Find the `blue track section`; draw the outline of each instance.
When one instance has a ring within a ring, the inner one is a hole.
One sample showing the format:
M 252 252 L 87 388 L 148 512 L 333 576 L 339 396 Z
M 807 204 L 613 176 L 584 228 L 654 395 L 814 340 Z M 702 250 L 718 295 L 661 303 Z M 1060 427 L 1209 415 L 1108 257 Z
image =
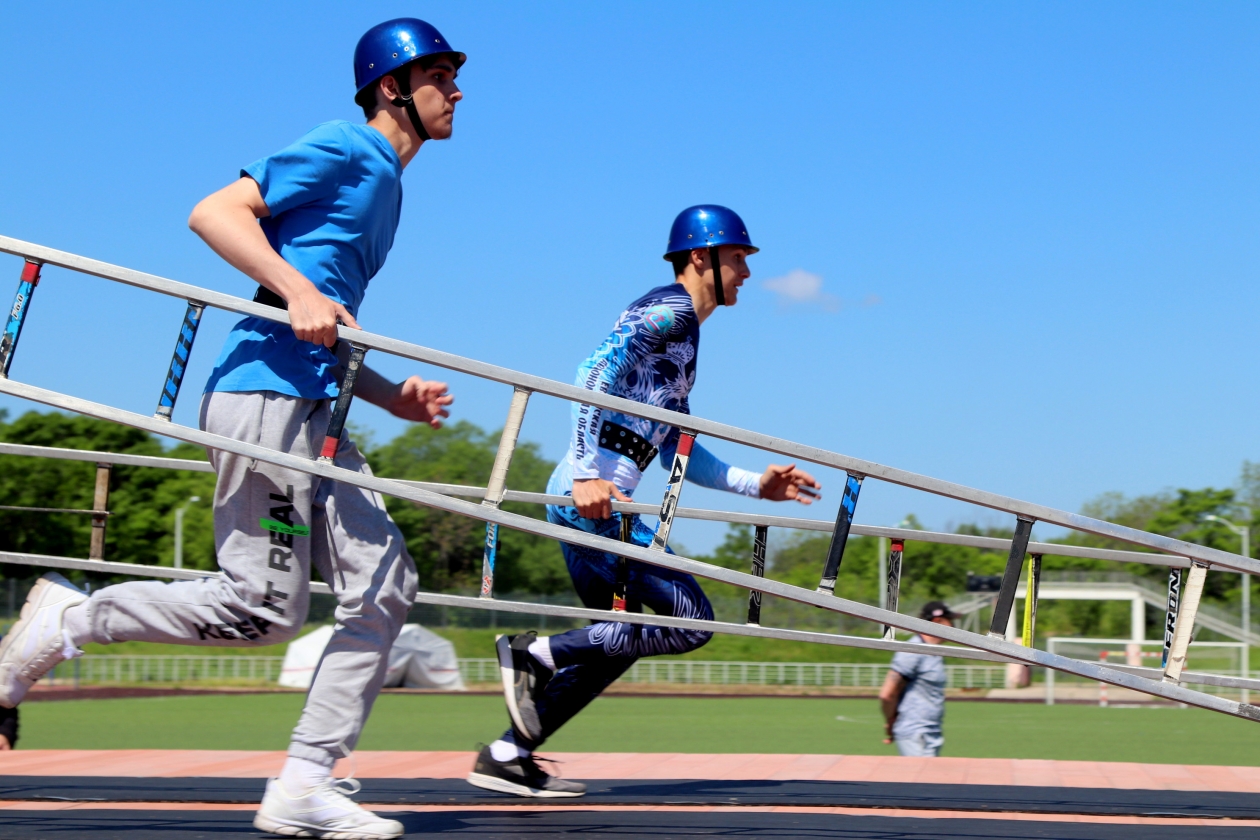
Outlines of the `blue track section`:
M 880 808 L 1059 815 L 1202 818 L 1260 820 L 1260 799 L 1252 793 L 1095 788 L 796 780 L 587 780 L 588 794 L 582 798 L 550 801 L 546 804 L 580 809 L 584 806 L 646 806 L 661 805 L 774 807 L 778 806 Z M 257 803 L 263 794 L 266 779 L 207 777 L 0 777 L 0 800 L 29 800 L 142 802 Z M 387 809 L 391 806 L 442 804 L 460 806 L 507 805 L 529 808 L 531 801 L 477 788 L 460 779 L 367 779 L 355 799 L 374 808 Z
M 945 819 L 728 810 L 724 812 L 666 811 L 591 811 L 578 808 L 543 811 L 526 808 L 508 811 L 443 810 L 416 813 L 377 811 L 404 824 L 407 838 L 453 837 L 468 840 L 527 840 L 571 837 L 575 840 L 668 840 L 713 837 L 764 840 L 1032 840 L 1183 840 L 1190 837 L 1212 840 L 1260 840 L 1260 829 L 1228 826 L 1132 825 L 1097 823 L 955 818 Z M 48 840 L 52 838 L 91 838 L 97 840 L 232 840 L 265 837 L 252 827 L 252 811 L 140 810 L 106 810 L 8 811 L 0 825 L 0 840 Z

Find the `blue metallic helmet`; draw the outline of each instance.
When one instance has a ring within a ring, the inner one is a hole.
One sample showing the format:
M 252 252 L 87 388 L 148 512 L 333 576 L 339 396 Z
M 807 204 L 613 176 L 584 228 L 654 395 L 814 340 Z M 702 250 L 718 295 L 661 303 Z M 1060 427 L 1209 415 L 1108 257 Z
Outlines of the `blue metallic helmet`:
M 733 210 L 719 205 L 697 205 L 680 212 L 673 223 L 664 259 L 668 260 L 677 253 L 702 248 L 709 248 L 711 264 L 714 268 L 714 288 L 718 306 L 725 305 L 724 292 L 720 277 L 717 248 L 722 245 L 744 245 L 751 254 L 760 250 L 752 244 L 743 221 Z
M 465 53 L 454 51 L 438 30 L 426 22 L 415 18 L 399 18 L 376 25 L 365 33 L 358 42 L 354 57 L 356 101 L 362 104 L 366 91 L 385 75 L 394 73 L 402 94 L 391 103 L 406 108 L 411 121 L 422 139 L 430 139 L 412 103 L 409 74 L 395 72 L 414 61 L 427 56 L 444 54 L 450 56 L 457 70 L 466 62 Z

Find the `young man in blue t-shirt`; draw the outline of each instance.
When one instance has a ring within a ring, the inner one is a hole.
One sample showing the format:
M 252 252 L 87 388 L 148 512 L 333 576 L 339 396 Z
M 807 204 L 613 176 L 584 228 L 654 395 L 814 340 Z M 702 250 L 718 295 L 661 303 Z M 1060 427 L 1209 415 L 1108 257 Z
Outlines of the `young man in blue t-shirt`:
M 269 783 L 255 826 L 286 835 L 367 839 L 401 836 L 402 824 L 377 817 L 345 796 L 331 781 L 332 764 L 352 751 L 384 678 L 389 653 L 418 587 L 414 564 L 379 494 L 211 449 L 217 480 L 214 502 L 216 550 L 222 576 L 191 582 L 131 582 L 100 589 L 89 598 L 55 574 L 41 579 L 0 652 L 0 705 L 15 706 L 32 683 L 85 642 L 145 641 L 214 646 L 272 645 L 290 640 L 300 631 L 307 612 L 312 565 L 337 596 L 336 627 L 315 674 L 282 774 Z M 197 204 L 189 226 L 223 258 L 260 285 L 254 300 L 287 309 L 293 326 L 247 317 L 233 328 L 208 383 L 200 408 L 200 428 L 216 434 L 311 459 L 319 455 L 348 349 L 337 343 L 337 322 L 353 328 L 369 282 L 383 264 L 393 242 L 401 208 L 403 171 L 426 140 L 449 138 L 456 104 L 463 97 L 454 80 L 465 59 L 432 26 L 416 19 L 396 19 L 373 28 L 360 39 L 355 56 L 356 100 L 367 116 L 366 126 L 338 120 L 318 126 L 296 143 L 243 169 L 240 179 Z M 365 366 L 359 374 L 356 395 L 402 418 L 439 426 L 452 400 L 443 384 L 414 377 L 394 384 Z M 356 446 L 343 436 L 334 455 L 336 466 L 367 474 L 370 470 Z
M 688 396 L 695 382 L 701 324 L 722 305 L 734 305 L 749 273 L 746 257 L 756 252 L 737 213 L 715 204 L 685 209 L 674 221 L 665 259 L 672 263 L 676 282 L 649 291 L 622 312 L 607 340 L 578 368 L 577 386 L 681 413 L 689 413 Z M 688 653 L 708 642 L 709 632 L 604 622 L 543 639 L 529 633 L 497 640 L 511 729 L 480 752 L 468 781 L 480 787 L 531 797 L 570 797 L 584 794 L 584 785 L 549 776 L 533 761 L 532 752 L 642 656 Z M 617 540 L 624 533 L 638 546 L 648 546 L 656 535 L 634 515 L 612 513 L 611 498 L 627 502 L 659 451 L 661 466 L 670 470 L 681 439 L 677 427 L 580 403 L 574 406 L 570 449 L 550 478 L 548 494 L 573 496 L 572 507 L 548 506 L 550 522 Z M 624 585 L 626 609 L 641 612 L 643 605 L 662 615 L 712 620 L 711 605 L 693 576 L 638 562 L 621 562 L 617 555 L 562 543 L 565 561 L 584 606 L 609 610 L 618 584 Z M 687 481 L 755 498 L 812 503 L 820 486 L 812 476 L 792 465 L 772 465 L 760 474 L 724 464 L 699 444 L 691 444 Z

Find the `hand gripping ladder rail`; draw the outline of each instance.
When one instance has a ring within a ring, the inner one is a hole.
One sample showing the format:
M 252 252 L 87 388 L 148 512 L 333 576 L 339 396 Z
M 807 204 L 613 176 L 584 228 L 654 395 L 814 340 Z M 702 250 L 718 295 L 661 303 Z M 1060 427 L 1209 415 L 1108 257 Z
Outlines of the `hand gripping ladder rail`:
M 819 590 L 814 591 L 666 553 L 667 528 L 658 530 L 658 540 L 646 548 L 566 528 L 498 509 L 494 482 L 481 505 L 403 482 L 366 475 L 337 467 L 328 457 L 309 460 L 178 425 L 169 420 L 133 413 L 11 380 L 7 377 L 30 304 L 29 269 L 24 268 L 19 293 L 25 297 L 11 311 L 0 351 L 0 393 L 145 430 L 160 435 L 360 487 L 479 520 L 786 599 L 909 632 L 932 635 L 976 650 L 969 658 L 1005 660 L 1049 668 L 1170 700 L 1253 720 L 1260 720 L 1260 707 L 1188 689 L 1184 664 L 1203 571 L 1214 568 L 1260 575 L 1260 564 L 1249 558 L 995 494 L 688 415 L 676 413 L 346 327 L 339 327 L 339 336 L 356 348 L 373 349 L 510 385 L 519 392 L 543 394 L 650 419 L 684 430 L 688 439 L 703 434 L 845 471 L 849 478 Z M 1180 621 L 1171 641 L 1167 668 L 1154 680 L 1126 668 L 1076 660 L 1007 641 L 1001 633 L 1013 604 L 1033 523 L 1039 521 L 1126 542 L 1174 556 L 1149 562 L 1192 568 L 1180 601 Z M 1017 519 L 994 621 L 987 636 L 940 625 L 840 597 L 833 592 L 846 537 L 857 530 L 852 521 L 862 479 L 884 481 L 1006 512 Z M 287 324 L 284 310 L 18 240 L 0 236 L 0 251 L 20 256 L 31 266 L 51 265 L 181 298 L 190 302 Z M 493 600 L 491 579 L 484 598 L 421 593 L 416 602 L 512 612 L 553 613 L 594 620 L 631 620 L 636 623 L 778 638 L 812 637 L 814 641 L 844 644 L 842 637 L 731 623 L 565 607 L 544 609 L 539 605 Z M 673 521 L 690 446 L 681 442 L 662 510 L 663 525 Z M 129 567 L 125 564 L 66 559 L 62 566 L 73 568 Z M 871 639 L 868 646 L 901 649 L 921 647 Z M 348 408 L 352 381 L 345 383 L 337 408 Z M 173 407 L 179 388 L 171 392 L 169 374 L 162 389 Z M 515 434 L 505 434 L 499 452 L 512 450 Z M 512 402 L 523 416 L 524 399 Z M 181 374 L 187 355 L 178 353 Z

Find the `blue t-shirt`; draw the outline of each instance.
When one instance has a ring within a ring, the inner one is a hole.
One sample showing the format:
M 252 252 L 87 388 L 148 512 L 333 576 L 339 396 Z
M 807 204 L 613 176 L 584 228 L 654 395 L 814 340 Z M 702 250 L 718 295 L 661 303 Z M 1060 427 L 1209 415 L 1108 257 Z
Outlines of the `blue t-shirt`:
M 399 222 L 402 200 L 401 163 L 387 139 L 373 127 L 335 120 L 318 126 L 292 145 L 241 170 L 255 181 L 271 215 L 261 220 L 261 226 L 272 247 L 328 297 L 342 304 L 356 317 L 369 282 L 385 262 Z M 329 348 L 298 340 L 289 325 L 247 316 L 230 333 L 205 390 L 223 392 L 270 391 L 313 400 L 336 396 L 339 386 L 332 372 L 338 362 Z
M 898 708 L 898 714 L 893 727 L 894 738 L 906 738 L 921 734 L 941 735 L 945 706 L 945 693 L 947 674 L 942 657 L 898 651 L 891 660 L 891 669 L 901 675 L 907 683 Z M 923 643 L 922 637 L 916 635 L 909 640 L 914 643 Z
M 577 386 L 681 413 L 689 413 L 689 394 L 695 382 L 701 328 L 689 294 L 681 283 L 654 288 L 626 307 L 602 345 L 578 367 Z M 634 460 L 601 442 L 600 430 L 605 422 L 612 422 L 632 431 L 660 450 L 662 467 L 670 469 L 680 433 L 670 425 L 585 404 L 573 404 L 573 427 L 568 454 L 557 466 L 549 482 L 548 493 L 559 495 L 571 492 L 573 480 L 600 478 L 611 481 L 626 494 L 632 494 L 643 476 Z M 686 479 L 699 485 L 755 497 L 759 495 L 759 474 L 725 464 L 698 443 L 693 448 Z

